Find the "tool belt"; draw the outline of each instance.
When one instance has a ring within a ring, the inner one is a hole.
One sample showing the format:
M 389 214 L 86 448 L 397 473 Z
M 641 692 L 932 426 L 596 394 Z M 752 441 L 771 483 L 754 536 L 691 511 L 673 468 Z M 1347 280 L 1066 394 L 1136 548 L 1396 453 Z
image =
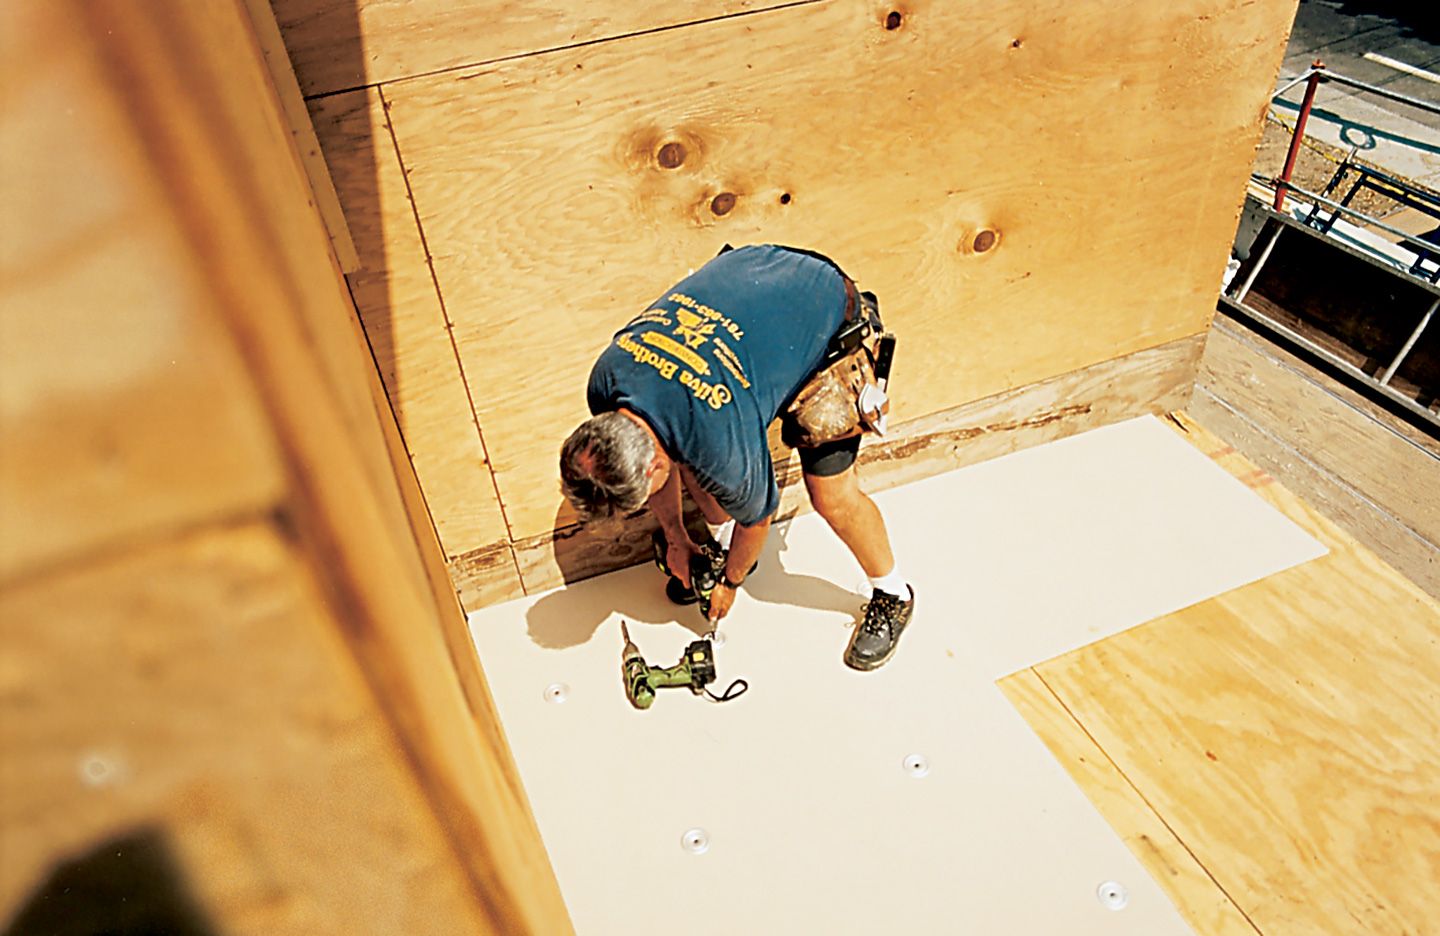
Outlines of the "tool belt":
M 786 410 L 788 442 L 796 447 L 813 447 L 874 431 L 883 435 L 890 404 L 883 391 L 888 378 L 895 340 L 894 336 L 883 332 L 877 300 L 873 293 L 857 291 L 855 283 L 842 273 L 846 294 L 845 320 L 829 344 L 822 367 L 802 388 Z

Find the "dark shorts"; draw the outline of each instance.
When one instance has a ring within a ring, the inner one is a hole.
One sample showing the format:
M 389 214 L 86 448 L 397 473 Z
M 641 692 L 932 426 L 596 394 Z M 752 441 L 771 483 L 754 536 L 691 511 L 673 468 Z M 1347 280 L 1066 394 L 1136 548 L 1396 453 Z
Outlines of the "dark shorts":
M 792 439 L 798 431 L 787 416 L 782 416 L 782 441 L 798 451 L 804 474 L 817 477 L 831 477 L 841 474 L 856 463 L 862 436 L 858 434 L 852 437 L 811 447 L 797 447 Z
M 811 448 L 802 448 L 798 450 L 804 474 L 819 477 L 831 477 L 841 474 L 856 463 L 862 436 L 857 435 L 850 438 L 824 444 Z

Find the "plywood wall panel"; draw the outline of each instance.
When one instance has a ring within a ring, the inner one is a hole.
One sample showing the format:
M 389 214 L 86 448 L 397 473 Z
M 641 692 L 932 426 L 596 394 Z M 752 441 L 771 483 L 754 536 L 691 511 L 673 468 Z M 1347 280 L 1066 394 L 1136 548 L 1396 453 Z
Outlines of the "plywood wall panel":
M 780 5 L 776 0 L 600 0 L 560 4 L 538 0 L 500 3 L 495 0 L 271 0 L 305 95 L 318 95 L 505 57 L 594 41 Z
M 1107 4 L 908 4 L 896 29 L 886 29 L 887 6 L 852 0 L 766 12 L 397 83 L 384 91 L 514 537 L 537 536 L 570 519 L 557 494 L 555 451 L 584 411 L 584 375 L 614 329 L 725 243 L 772 241 L 821 248 L 880 296 L 888 324 L 902 335 L 895 379 L 896 420 L 914 418 L 1196 333 L 1208 324 L 1265 100 L 1295 5 L 1290 0 Z M 659 166 L 657 152 L 666 142 L 681 142 L 687 155 L 678 169 Z M 975 234 L 988 229 L 999 239 L 989 251 L 975 251 Z M 734 208 L 720 215 L 712 200 L 724 191 L 735 195 Z
M 0 601 L 0 637 L 6 649 L 0 676 L 0 739 L 6 765 L 0 781 L 0 922 L 10 915 L 43 880 L 52 862 L 137 828 L 161 828 L 173 846 L 182 880 L 220 931 L 243 934 L 486 932 L 464 875 L 386 722 L 345 649 L 328 599 L 310 577 L 304 557 L 265 523 L 213 530 L 72 569 L 7 591 Z M 70 908 L 76 920 L 88 909 L 83 903 Z
M 455 556 L 508 539 L 508 532 L 442 308 L 378 90 L 336 95 L 314 101 L 312 115 L 349 221 L 358 234 L 362 269 L 348 277 L 372 350 L 447 556 Z

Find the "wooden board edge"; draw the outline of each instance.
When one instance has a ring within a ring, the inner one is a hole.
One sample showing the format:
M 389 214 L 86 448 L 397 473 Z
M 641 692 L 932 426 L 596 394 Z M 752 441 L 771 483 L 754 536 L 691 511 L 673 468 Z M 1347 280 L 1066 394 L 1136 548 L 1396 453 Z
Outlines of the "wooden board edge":
M 1337 478 L 1312 463 L 1305 455 L 1272 436 L 1266 430 L 1203 386 L 1198 386 L 1185 415 L 1200 422 L 1223 443 L 1233 444 L 1260 468 L 1301 494 L 1318 510 L 1432 596 L 1440 598 L 1440 550 L 1342 479 Z
M 1197 933 L 1253 936 L 1259 931 L 1119 769 L 1032 667 L 998 680 L 998 687 L 1094 806 L 1174 904 L 1178 912 Z
M 273 171 L 302 172 L 276 96 L 239 95 L 245 81 L 270 83 L 244 0 L 180 7 L 170 18 L 135 17 L 121 0 L 101 0 L 76 6 L 84 25 L 105 47 L 111 80 L 126 82 L 126 106 L 163 178 L 176 220 L 186 232 L 197 274 L 212 286 L 214 314 L 230 331 L 253 377 L 285 458 L 293 494 L 276 516 L 308 551 L 347 644 L 454 848 L 455 859 L 470 877 L 477 905 L 493 932 L 573 932 L 566 907 L 496 713 L 476 717 L 453 670 L 456 662 L 434 619 L 436 605 L 417 555 L 413 529 L 393 525 L 389 503 L 376 486 L 398 483 L 374 418 L 374 398 L 367 392 L 361 409 L 340 394 L 324 356 L 316 353 L 314 324 L 326 316 L 354 317 L 322 229 L 316 224 L 305 257 L 285 253 L 275 204 L 256 173 L 246 173 L 245 157 L 261 152 Z M 316 276 L 333 276 L 322 307 L 306 308 L 304 283 Z M 373 362 L 354 345 L 335 356 L 356 373 L 373 370 Z
M 508 540 L 502 540 L 459 555 L 447 561 L 448 574 L 461 606 L 467 612 L 490 605 L 523 597 L 525 592 L 517 565 L 514 547 Z
M 251 21 L 299 158 L 309 182 L 316 206 L 323 220 L 342 271 L 347 274 L 361 270 L 361 264 L 332 179 L 312 123 L 270 0 L 243 0 Z
M 1384 571 L 1398 588 L 1440 613 L 1440 602 L 1347 531 L 1280 483 L 1269 472 L 1257 466 L 1235 448 L 1213 433 L 1187 412 L 1177 411 L 1169 414 L 1167 421 L 1171 429 L 1297 525 L 1321 542 L 1332 554 L 1312 561 L 1333 561 L 1335 553 L 1361 554 L 1366 564 Z
M 1206 337 L 1203 332 L 910 421 L 895 428 L 887 439 L 868 442 L 862 449 L 859 468 L 866 491 L 877 492 L 1137 416 L 1172 412 L 1189 402 Z M 600 531 L 574 524 L 512 543 L 524 593 L 531 594 L 650 560 L 650 536 L 655 526 L 648 514 L 641 514 L 614 530 Z M 514 591 L 488 578 L 502 574 L 487 547 L 451 559 L 450 572 L 467 613 L 502 600 Z M 786 519 L 810 510 L 800 479 L 799 462 L 780 449 L 775 456 L 782 496 L 776 519 Z

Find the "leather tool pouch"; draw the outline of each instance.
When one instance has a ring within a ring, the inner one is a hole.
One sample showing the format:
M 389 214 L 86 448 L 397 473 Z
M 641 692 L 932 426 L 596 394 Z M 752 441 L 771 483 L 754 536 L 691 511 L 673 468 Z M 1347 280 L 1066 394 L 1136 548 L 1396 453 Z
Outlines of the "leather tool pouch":
M 871 429 L 888 410 L 888 401 L 877 413 L 863 413 L 859 404 L 865 387 L 876 383 L 872 350 L 865 342 L 850 353 L 843 356 L 818 372 L 801 390 L 787 410 L 787 416 L 792 423 L 789 441 L 797 447 L 811 447 L 852 437 Z

